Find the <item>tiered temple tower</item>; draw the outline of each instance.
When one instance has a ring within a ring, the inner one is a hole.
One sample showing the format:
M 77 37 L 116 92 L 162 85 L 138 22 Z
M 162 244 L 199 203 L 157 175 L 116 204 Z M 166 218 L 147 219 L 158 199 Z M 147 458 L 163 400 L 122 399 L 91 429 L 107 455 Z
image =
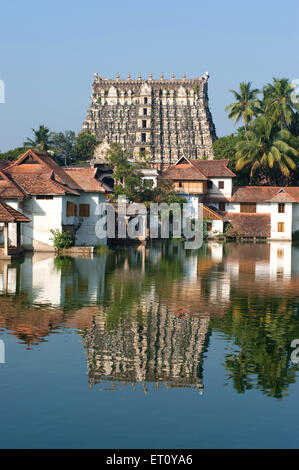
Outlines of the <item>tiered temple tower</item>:
M 208 158 L 213 159 L 212 144 L 216 138 L 216 133 L 208 103 L 208 73 L 198 78 L 187 79 L 185 73 L 182 79 L 176 79 L 173 73 L 171 79 L 165 79 L 162 73 L 159 80 L 153 79 L 152 74 L 146 79 L 142 79 L 140 73 L 137 80 L 131 79 L 130 73 L 125 81 L 120 79 L 118 73 L 115 80 L 102 78 L 96 72 L 92 86 L 91 104 L 82 129 L 90 129 L 100 142 L 115 142 L 120 144 L 137 159 L 142 152 L 146 152 L 151 161 L 156 164 L 167 164 L 176 162 L 180 156 L 184 156 L 194 159 Z

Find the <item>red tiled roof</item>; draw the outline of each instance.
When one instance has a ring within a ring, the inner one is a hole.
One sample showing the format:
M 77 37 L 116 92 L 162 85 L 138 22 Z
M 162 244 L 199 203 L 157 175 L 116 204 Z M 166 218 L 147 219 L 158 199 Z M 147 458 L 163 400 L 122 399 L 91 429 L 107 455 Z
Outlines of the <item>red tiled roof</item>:
M 164 172 L 162 173 L 160 177 L 165 179 L 178 180 L 189 180 L 196 181 L 201 180 L 199 181 L 207 180 L 206 176 L 199 170 L 193 166 L 192 165 L 186 166 L 179 166 L 173 165 Z
M 229 159 L 223 159 L 221 160 L 189 160 L 193 165 L 203 173 L 206 177 L 211 178 L 216 177 L 214 178 L 221 177 L 219 178 L 227 177 L 231 178 L 236 176 L 228 167 Z
M 261 214 L 251 213 L 253 214 L 245 213 L 247 214 L 239 213 L 226 213 L 223 218 L 231 224 L 232 228 L 231 232 L 241 237 L 264 237 L 262 238 L 270 237 L 270 222 L 271 218 L 270 214 Z
M 205 195 L 206 196 L 202 197 L 202 202 L 205 203 L 213 203 L 224 202 L 228 203 L 231 202 L 231 198 L 223 197 L 223 196 L 221 197 Z
M 80 188 L 74 180 L 46 154 L 38 152 L 34 152 L 30 149 L 16 161 L 12 163 L 9 167 L 5 168 L 4 173 L 16 182 L 22 190 L 29 194 L 49 194 L 53 195 L 68 194 L 79 195 Z M 27 159 L 27 163 L 23 162 Z
M 284 196 L 284 193 L 279 190 L 276 196 L 275 197 L 276 200 L 274 201 L 272 197 L 271 203 L 272 202 L 299 202 L 299 187 L 284 187 L 286 188 L 281 188 L 279 189 L 283 189 L 286 194 Z M 290 199 L 293 199 L 293 201 L 288 201 L 284 200 L 288 195 Z M 282 200 L 277 200 L 280 198 Z
M 204 219 L 217 220 L 223 220 L 223 218 L 222 216 L 211 209 L 204 205 L 203 206 L 203 217 Z
M 21 213 L 9 205 L 2 201 L 0 201 L 0 221 L 1 223 L 20 222 L 30 222 L 30 219 L 25 216 Z
M 64 172 L 72 178 L 76 183 L 80 189 L 86 192 L 105 192 L 105 190 L 101 183 L 95 178 L 95 175 L 97 170 L 93 168 L 64 168 Z
M 11 178 L 2 171 L 0 171 L 0 197 L 3 198 L 23 198 L 27 195 L 26 194 Z
M 249 186 L 241 187 L 236 189 L 231 199 L 232 202 L 295 202 L 299 202 L 299 187 L 273 187 Z
M 228 167 L 229 160 L 225 159 L 219 160 L 192 160 L 182 157 L 177 163 L 173 165 L 164 172 L 162 173 L 161 177 L 166 179 L 181 180 L 206 180 L 209 178 L 227 178 L 225 177 L 231 178 L 236 176 Z
M 289 194 L 283 190 L 280 190 L 275 196 L 270 199 L 270 202 L 285 203 L 289 202 L 294 203 L 296 202 L 296 199 Z

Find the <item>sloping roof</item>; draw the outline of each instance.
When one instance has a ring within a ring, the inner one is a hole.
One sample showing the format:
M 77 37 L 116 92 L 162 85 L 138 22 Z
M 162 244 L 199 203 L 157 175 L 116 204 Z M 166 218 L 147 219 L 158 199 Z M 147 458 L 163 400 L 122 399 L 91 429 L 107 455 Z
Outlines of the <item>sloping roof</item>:
M 30 219 L 25 216 L 21 213 L 9 205 L 2 201 L 0 201 L 0 221 L 1 223 L 20 222 L 30 222 Z
M 299 187 L 289 187 L 285 188 L 287 193 L 293 198 L 294 198 L 296 202 L 299 202 Z
M 181 180 L 206 180 L 209 178 L 232 178 L 236 176 L 228 167 L 229 160 L 225 159 L 219 160 L 192 160 L 185 157 L 181 157 L 178 161 L 164 172 L 162 173 L 161 177 L 166 179 Z
M 227 203 L 231 202 L 231 198 L 225 197 L 218 197 L 217 195 L 213 195 L 209 196 L 210 195 L 207 195 L 203 196 L 202 199 L 201 199 L 203 203 L 208 203 L 206 204 L 212 203 L 216 203 L 223 202 Z
M 229 160 L 227 159 L 220 160 L 188 160 L 208 178 L 218 177 L 222 178 L 227 177 L 231 178 L 237 176 L 228 168 Z
M 56 164 L 52 158 L 45 153 L 35 152 L 30 149 L 4 170 L 3 173 L 8 176 L 27 194 L 49 194 L 53 195 L 68 194 L 79 195 L 80 188 L 74 180 L 60 167 Z M 8 197 L 5 193 L 2 197 Z
M 6 167 L 9 166 L 10 162 L 6 160 L 0 160 L 0 168 L 1 170 Z
M 196 181 L 201 180 L 199 181 L 207 180 L 207 178 L 202 172 L 192 165 L 188 163 L 188 166 L 184 165 L 174 165 L 169 168 L 164 172 L 162 173 L 160 177 L 165 179 L 178 180 L 189 180 Z
M 299 202 L 299 187 L 273 187 L 249 186 L 241 187 L 236 189 L 231 199 L 232 202 L 293 202 Z
M 204 205 L 203 206 L 203 217 L 204 219 L 217 220 L 223 220 L 223 218 L 222 216 L 211 209 Z
M 279 190 L 275 196 L 270 199 L 271 202 L 284 203 L 290 202 L 292 203 L 296 202 L 296 199 L 289 194 L 288 194 L 283 188 Z
M 271 223 L 271 218 L 270 214 L 255 214 L 226 213 L 223 218 L 227 221 L 232 225 L 232 232 L 236 234 L 241 237 L 270 237 Z
M 19 185 L 10 178 L 10 175 L 6 175 L 3 171 L 0 171 L 0 197 L 3 198 L 11 198 L 9 199 L 16 198 L 23 198 L 27 195 L 26 194 L 19 186 Z
M 105 189 L 101 183 L 95 178 L 97 169 L 91 168 L 64 168 L 64 172 L 72 178 L 76 183 L 80 189 L 86 192 L 101 192 L 101 193 L 105 192 Z
M 299 187 L 286 187 L 282 188 L 279 188 L 278 192 L 276 194 L 271 200 L 271 202 L 299 202 Z

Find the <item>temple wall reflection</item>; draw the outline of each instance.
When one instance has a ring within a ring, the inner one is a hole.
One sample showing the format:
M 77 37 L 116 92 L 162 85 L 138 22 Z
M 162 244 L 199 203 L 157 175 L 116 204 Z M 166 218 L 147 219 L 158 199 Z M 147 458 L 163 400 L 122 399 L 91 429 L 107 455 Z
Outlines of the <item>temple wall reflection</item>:
M 56 257 L 42 252 L 26 256 L 22 263 L 0 263 L 0 327 L 6 328 L 29 348 L 43 341 L 52 333 L 62 326 L 66 328 L 76 328 L 82 337 L 87 357 L 88 379 L 90 386 L 107 381 L 132 384 L 149 382 L 158 384 L 163 383 L 168 387 L 189 387 L 202 390 L 204 357 L 213 325 L 219 325 L 237 338 L 244 334 L 243 321 L 248 329 L 248 345 L 249 355 L 252 342 L 264 323 L 266 330 L 273 320 L 273 332 L 280 326 L 281 320 L 276 325 L 273 312 L 282 312 L 287 309 L 286 295 L 297 296 L 299 291 L 299 248 L 287 242 L 273 242 L 266 244 L 219 244 L 211 241 L 198 250 L 185 250 L 183 242 L 173 242 L 148 246 L 142 245 L 114 251 L 107 255 L 91 258 Z M 237 371 L 239 356 L 235 355 L 234 362 Z M 261 341 L 256 347 L 257 351 L 265 343 Z M 250 338 L 250 327 L 255 331 Z M 228 357 L 227 368 L 232 363 Z
M 93 326 L 84 338 L 84 345 L 87 351 L 88 363 L 88 376 L 90 386 L 108 380 L 115 382 L 134 384 L 138 382 L 144 383 L 148 382 L 165 383 L 167 387 L 190 387 L 198 389 L 202 389 L 202 355 L 208 340 L 209 317 L 195 319 L 191 322 L 177 317 L 165 307 L 156 304 L 153 306 L 149 306 L 127 318 L 114 330 L 110 330 L 107 321 L 108 312 L 101 312 L 95 317 Z

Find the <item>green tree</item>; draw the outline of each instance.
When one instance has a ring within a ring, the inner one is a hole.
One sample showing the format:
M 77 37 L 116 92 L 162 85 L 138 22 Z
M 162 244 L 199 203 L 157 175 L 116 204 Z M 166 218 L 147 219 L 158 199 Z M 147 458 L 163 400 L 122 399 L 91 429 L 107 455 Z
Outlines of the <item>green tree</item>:
M 236 149 L 237 143 L 244 139 L 244 129 L 240 128 L 243 130 L 236 133 L 232 134 L 218 138 L 213 144 L 213 151 L 215 160 L 222 159 L 229 159 L 229 168 L 237 175 L 234 181 L 234 185 L 241 186 L 248 185 L 250 181 L 250 172 L 249 168 L 245 167 L 237 172 L 236 167 L 237 158 L 236 157 L 237 147 Z
M 246 167 L 250 167 L 250 177 L 252 178 L 258 172 L 261 178 L 269 185 L 274 185 L 287 184 L 292 171 L 296 170 L 296 164 L 299 153 L 293 146 L 293 138 L 289 131 L 285 129 L 281 130 L 276 123 L 265 116 L 261 116 L 252 123 L 247 133 L 247 140 L 242 140 L 235 145 L 237 150 L 236 155 L 237 160 L 236 167 L 237 171 L 241 170 Z
M 54 242 L 53 243 L 54 247 L 58 250 L 71 247 L 73 244 L 73 240 L 69 231 L 65 230 L 66 231 L 61 231 L 58 229 L 51 229 L 50 232 L 52 233 L 52 237 L 49 239 Z
M 289 126 L 289 130 L 294 137 L 299 137 L 299 112 L 297 111 L 292 114 L 292 118 L 290 123 Z M 298 151 L 299 149 L 299 144 L 298 146 Z
M 74 151 L 77 140 L 76 137 L 75 132 L 68 130 L 64 132 L 54 133 L 51 134 L 51 145 L 52 149 L 58 157 L 63 157 L 65 166 L 69 162 L 74 158 L 75 151 Z
M 261 104 L 257 97 L 260 92 L 258 89 L 251 89 L 251 82 L 240 82 L 240 91 L 229 90 L 234 96 L 237 101 L 233 103 L 226 106 L 225 111 L 229 112 L 229 118 L 234 120 L 236 125 L 242 117 L 243 120 L 245 134 L 247 134 L 247 127 L 252 118 L 256 116 L 262 112 L 261 108 Z
M 113 167 L 114 190 L 113 199 L 117 199 L 118 196 L 123 195 L 130 201 L 138 202 L 142 202 L 143 185 L 142 174 L 140 171 L 138 164 L 128 161 L 133 157 L 125 153 L 121 146 L 115 143 L 111 143 L 108 155 L 109 164 Z M 146 187 L 148 191 L 150 188 Z
M 154 189 L 153 194 L 153 201 L 158 203 L 163 202 L 170 204 L 175 203 L 182 204 L 187 201 L 186 200 L 186 199 L 179 195 L 175 193 L 174 183 L 170 180 L 162 179 L 158 179 L 157 187 Z
M 213 144 L 213 149 L 214 159 L 218 160 L 219 159 L 228 159 L 231 161 L 233 161 L 235 157 L 236 151 L 236 146 L 237 142 L 241 139 L 235 134 L 229 134 L 231 135 L 221 137 L 216 140 Z
M 159 202 L 165 202 L 169 204 L 176 202 L 180 203 L 184 202 L 184 199 L 175 193 L 173 183 L 170 181 L 160 179 L 156 188 L 153 187 L 152 181 L 143 178 L 141 168 L 146 167 L 147 160 L 146 158 L 146 154 L 143 155 L 144 159 L 141 158 L 138 162 L 133 161 L 133 156 L 123 151 L 122 147 L 115 143 L 111 143 L 109 153 L 108 151 L 109 166 L 112 166 L 113 170 L 112 176 L 114 180 L 114 193 L 111 199 L 116 200 L 119 195 L 124 195 L 129 201 L 142 203 Z
M 14 161 L 15 160 L 21 156 L 26 150 L 24 147 L 17 147 L 17 148 L 9 150 L 9 151 L 2 153 L 0 153 L 0 160 Z
M 254 388 L 261 390 L 263 394 L 279 399 L 286 395 L 290 384 L 295 382 L 299 366 L 291 364 L 290 357 L 292 350 L 290 346 L 293 338 L 297 338 L 299 333 L 299 319 L 295 309 L 295 299 L 261 293 L 252 290 L 248 293 L 239 291 L 236 293 L 232 292 L 229 310 L 223 319 L 211 319 L 212 328 L 222 332 L 233 340 L 240 350 L 234 350 L 225 354 L 224 366 L 228 372 L 227 380 L 232 382 L 236 391 L 242 393 Z
M 74 155 L 76 160 L 79 161 L 87 161 L 93 158 L 94 151 L 97 144 L 97 141 L 95 137 L 91 132 L 89 129 L 87 130 L 80 131 L 77 137 L 77 141 L 75 146 L 74 149 Z
M 277 122 L 281 129 L 286 128 L 291 124 L 294 112 L 295 105 L 292 100 L 292 94 L 294 90 L 294 86 L 290 83 L 289 79 L 285 78 L 277 79 L 279 78 L 273 78 L 273 84 L 267 84 L 263 89 L 263 102 L 264 110 L 269 119 L 273 119 Z
M 34 134 L 34 140 L 28 138 L 26 142 L 24 142 L 24 147 L 28 148 L 29 147 L 43 151 L 47 151 L 50 147 L 51 143 L 51 137 L 50 133 L 49 128 L 43 125 L 40 125 L 38 129 L 36 131 L 33 127 L 32 130 Z

